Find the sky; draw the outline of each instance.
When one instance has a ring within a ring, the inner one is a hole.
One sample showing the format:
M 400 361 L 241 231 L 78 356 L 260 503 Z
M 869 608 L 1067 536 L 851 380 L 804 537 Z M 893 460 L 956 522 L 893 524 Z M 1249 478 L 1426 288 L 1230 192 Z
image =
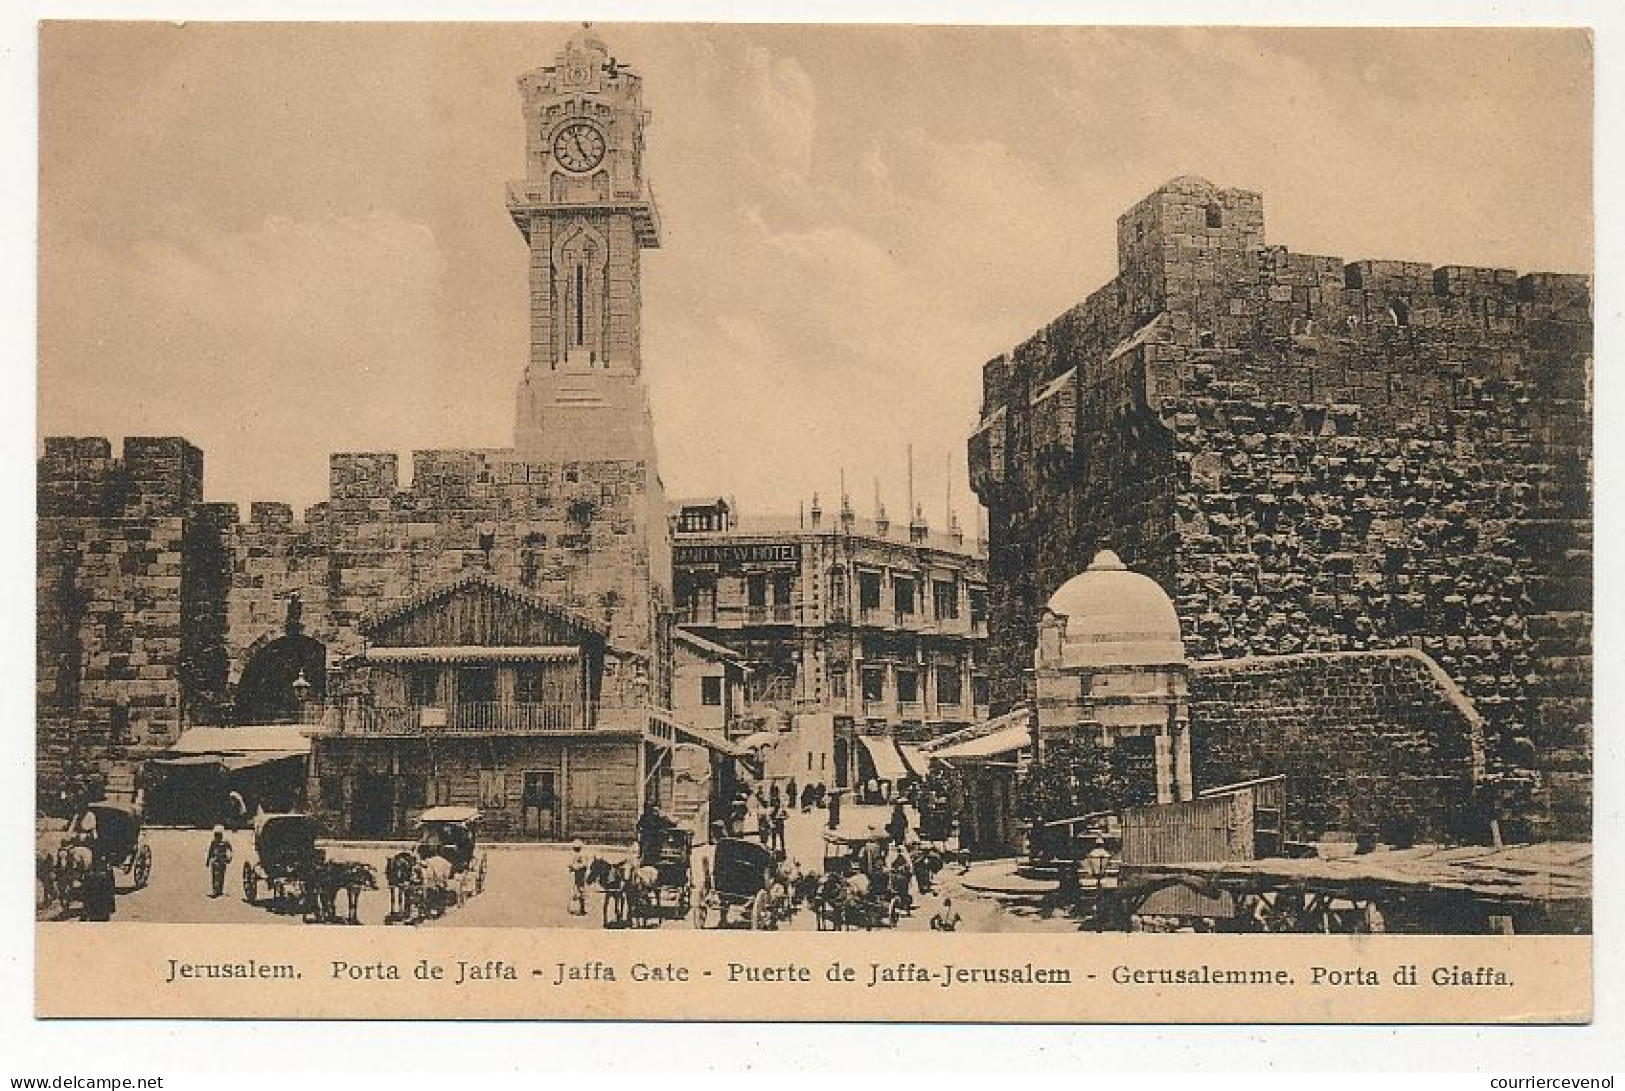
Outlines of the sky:
M 670 496 L 731 495 L 747 513 L 793 513 L 817 491 L 829 507 L 843 470 L 859 514 L 870 515 L 877 486 L 894 518 L 905 509 L 907 449 L 913 445 L 917 497 L 936 526 L 949 499 L 971 525 L 964 441 L 978 418 L 981 367 L 1115 275 L 1115 217 L 1168 178 L 1187 173 L 1263 193 L 1268 242 L 1311 253 L 1573 272 L 1592 270 L 1592 43 L 1579 31 L 1060 28 L 891 28 L 597 24 L 613 53 L 645 78 L 647 173 L 663 216 L 663 248 L 643 254 L 644 357 L 664 481 Z M 524 140 L 516 77 L 553 59 L 571 24 L 48 25 L 40 49 L 39 434 L 185 436 L 204 449 L 209 500 L 312 502 L 325 498 L 329 452 L 510 445 L 514 394 L 527 354 L 526 250 L 504 207 L 504 182 L 522 175 Z

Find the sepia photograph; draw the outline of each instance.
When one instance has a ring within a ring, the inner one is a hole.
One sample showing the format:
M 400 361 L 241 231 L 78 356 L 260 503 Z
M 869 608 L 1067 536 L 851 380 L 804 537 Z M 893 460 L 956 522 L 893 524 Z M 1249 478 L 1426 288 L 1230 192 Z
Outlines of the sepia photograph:
M 1200 1020 L 1584 1021 L 1590 1010 L 1593 789 L 1593 39 L 1585 29 L 803 25 L 672 23 L 181 23 L 72 20 L 40 24 L 35 616 L 35 928 L 40 1015 L 418 1014 L 410 982 L 505 993 L 469 1014 L 633 1018 L 727 1010 L 705 990 L 785 985 L 762 1018 L 917 1018 L 882 999 L 915 988 L 943 1019 L 1142 1020 L 1191 991 Z M 73 981 L 115 965 L 124 984 L 86 997 Z

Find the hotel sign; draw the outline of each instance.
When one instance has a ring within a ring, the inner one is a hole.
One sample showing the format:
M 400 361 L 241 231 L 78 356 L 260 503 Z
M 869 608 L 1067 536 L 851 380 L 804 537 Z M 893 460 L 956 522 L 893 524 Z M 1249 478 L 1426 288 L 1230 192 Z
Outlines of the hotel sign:
M 679 544 L 674 546 L 673 561 L 675 565 L 714 565 L 726 567 L 736 567 L 754 565 L 799 565 L 801 558 L 801 543 L 742 544 Z

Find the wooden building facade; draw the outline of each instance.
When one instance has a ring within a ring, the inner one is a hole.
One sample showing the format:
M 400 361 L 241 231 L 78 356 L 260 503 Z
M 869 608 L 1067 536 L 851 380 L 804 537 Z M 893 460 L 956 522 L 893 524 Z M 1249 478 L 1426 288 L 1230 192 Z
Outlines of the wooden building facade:
M 482 811 L 484 835 L 496 839 L 630 841 L 646 799 L 668 809 L 673 799 L 673 748 L 695 742 L 726 754 L 728 744 L 680 723 L 649 702 L 647 661 L 609 646 L 604 627 L 481 571 L 388 606 L 362 622 L 367 648 L 345 664 L 313 749 L 310 801 L 331 830 L 358 837 L 408 837 L 421 810 L 442 805 L 472 806 Z

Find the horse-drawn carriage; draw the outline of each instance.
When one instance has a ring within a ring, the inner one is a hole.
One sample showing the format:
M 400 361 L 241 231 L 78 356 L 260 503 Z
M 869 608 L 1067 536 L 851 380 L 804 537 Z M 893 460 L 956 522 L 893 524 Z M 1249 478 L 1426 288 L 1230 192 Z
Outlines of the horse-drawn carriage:
M 138 891 L 149 883 L 152 867 L 152 851 L 146 840 L 141 809 L 133 804 L 103 800 L 86 805 L 70 824 L 55 860 L 50 885 L 65 911 L 77 904 L 84 919 L 107 920 L 112 916 L 116 891 L 115 869 L 123 872 Z
M 419 839 L 415 850 L 398 853 L 387 862 L 386 873 L 392 896 L 390 921 L 416 922 L 427 916 L 439 916 L 451 904 L 461 905 L 470 897 L 483 892 L 488 866 L 487 854 L 478 847 L 476 829 L 482 813 L 471 807 L 441 806 L 423 811 L 418 818 Z
M 337 893 L 344 892 L 349 899 L 345 922 L 359 923 L 358 903 L 361 891 L 376 888 L 376 874 L 370 865 L 356 861 L 331 861 L 317 843 L 322 828 L 315 817 L 300 813 L 259 814 L 254 821 L 254 858 L 244 861 L 242 872 L 244 898 L 250 905 L 258 905 L 262 891 L 269 893 L 271 906 L 281 912 L 301 912 L 307 921 L 332 922 L 339 919 L 336 909 Z
M 900 883 L 892 878 L 892 872 L 886 865 L 888 838 L 884 834 L 873 832 L 853 837 L 826 830 L 825 835 L 824 877 L 819 883 L 812 902 L 819 930 L 843 930 L 853 927 L 868 929 L 896 926 L 904 910 L 906 901 L 906 880 Z
M 692 833 L 672 825 L 663 825 L 640 831 L 637 851 L 617 858 L 595 857 L 587 867 L 585 885 L 597 887 L 603 894 L 603 925 L 607 927 L 658 925 L 669 917 L 687 917 L 693 901 L 691 873 Z
M 728 927 L 730 910 L 740 909 L 746 926 L 757 930 L 773 928 L 789 915 L 790 905 L 787 888 L 778 873 L 778 859 L 772 851 L 757 842 L 736 838 L 722 838 L 716 844 L 714 862 L 704 877 L 702 889 L 696 904 L 696 925 L 703 929 L 714 914 L 716 927 Z
M 315 885 L 317 868 L 323 858 L 316 844 L 320 829 L 316 819 L 308 815 L 296 813 L 259 814 L 254 821 L 254 858 L 245 860 L 242 869 L 244 900 L 252 905 L 258 905 L 262 888 L 270 894 L 272 902 L 279 906 L 296 905 L 303 909 Z
M 639 866 L 652 872 L 652 880 L 636 901 L 640 923 L 652 920 L 658 924 L 674 911 L 675 917 L 682 918 L 689 914 L 692 902 L 691 861 L 693 842 L 692 833 L 685 829 L 671 827 L 656 830 L 640 840 Z

